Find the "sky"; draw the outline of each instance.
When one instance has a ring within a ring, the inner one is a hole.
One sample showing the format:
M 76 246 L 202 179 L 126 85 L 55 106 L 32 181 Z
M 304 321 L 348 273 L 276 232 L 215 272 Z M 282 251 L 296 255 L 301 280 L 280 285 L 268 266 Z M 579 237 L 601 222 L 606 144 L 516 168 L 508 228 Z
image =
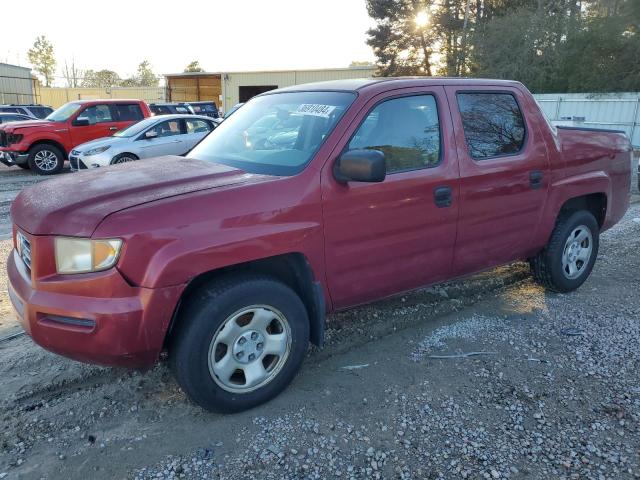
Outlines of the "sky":
M 44 35 L 52 42 L 58 65 L 56 85 L 64 85 L 61 70 L 65 60 L 70 63 L 74 59 L 77 68 L 98 70 L 105 69 L 114 70 L 123 78 L 133 75 L 141 60 L 149 60 L 156 74 L 181 72 L 191 60 L 198 60 L 206 71 L 240 71 L 347 67 L 351 61 L 374 61 L 373 51 L 366 44 L 366 30 L 374 25 L 367 13 L 364 0 L 130 0 L 110 0 L 104 3 L 93 0 L 27 0 L 29 11 L 27 29 L 24 22 L 7 20 L 25 18 L 25 2 L 3 2 L 1 27 L 3 40 L 0 44 L 0 62 L 30 66 L 26 54 L 38 35 Z

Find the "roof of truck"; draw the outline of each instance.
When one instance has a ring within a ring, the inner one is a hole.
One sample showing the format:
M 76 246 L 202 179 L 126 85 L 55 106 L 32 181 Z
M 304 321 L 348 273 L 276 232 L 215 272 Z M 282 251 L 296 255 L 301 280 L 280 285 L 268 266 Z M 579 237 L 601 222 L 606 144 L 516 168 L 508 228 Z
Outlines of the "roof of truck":
M 338 91 L 356 91 L 383 84 L 390 83 L 389 88 L 399 88 L 416 86 L 461 85 L 476 87 L 481 86 L 503 86 L 507 87 L 522 86 L 520 82 L 509 80 L 486 79 L 476 78 L 444 77 L 435 77 L 417 76 L 415 77 L 383 77 L 352 79 L 336 80 L 296 85 L 266 92 L 268 93 L 287 91 L 319 91 L 323 90 Z

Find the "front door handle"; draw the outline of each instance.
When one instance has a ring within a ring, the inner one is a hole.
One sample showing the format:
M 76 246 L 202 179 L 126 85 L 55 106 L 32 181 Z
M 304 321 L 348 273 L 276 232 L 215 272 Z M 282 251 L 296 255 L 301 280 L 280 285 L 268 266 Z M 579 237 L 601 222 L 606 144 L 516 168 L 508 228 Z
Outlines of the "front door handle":
M 113 126 L 108 129 L 111 131 L 117 131 L 118 129 L 117 127 Z
M 451 187 L 447 186 L 442 186 L 434 189 L 434 200 L 436 207 L 441 208 L 450 207 L 452 203 L 452 191 Z
M 540 189 L 543 185 L 543 172 L 539 171 L 532 171 L 529 176 L 530 180 L 530 187 L 533 189 Z

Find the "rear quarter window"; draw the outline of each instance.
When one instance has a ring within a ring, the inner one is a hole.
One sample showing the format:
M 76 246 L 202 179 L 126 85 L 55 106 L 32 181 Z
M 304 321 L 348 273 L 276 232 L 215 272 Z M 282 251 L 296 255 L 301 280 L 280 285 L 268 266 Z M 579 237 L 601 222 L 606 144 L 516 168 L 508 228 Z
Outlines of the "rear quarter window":
M 516 154 L 521 151 L 524 145 L 526 129 L 523 115 L 513 94 L 500 92 L 465 92 L 456 94 L 469 154 L 476 160 L 482 160 L 502 156 Z

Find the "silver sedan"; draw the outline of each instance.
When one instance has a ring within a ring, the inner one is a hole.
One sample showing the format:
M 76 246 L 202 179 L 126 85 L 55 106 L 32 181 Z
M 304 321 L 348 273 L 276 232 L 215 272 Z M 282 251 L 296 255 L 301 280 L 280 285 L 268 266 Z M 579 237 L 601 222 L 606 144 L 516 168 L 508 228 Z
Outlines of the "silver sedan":
M 190 151 L 196 144 L 216 127 L 217 122 L 209 117 L 183 114 L 155 116 L 145 119 L 122 130 L 109 137 L 102 138 L 79 145 L 72 149 L 69 159 L 72 171 L 94 168 L 133 161 L 141 159 L 166 155 L 183 155 Z

